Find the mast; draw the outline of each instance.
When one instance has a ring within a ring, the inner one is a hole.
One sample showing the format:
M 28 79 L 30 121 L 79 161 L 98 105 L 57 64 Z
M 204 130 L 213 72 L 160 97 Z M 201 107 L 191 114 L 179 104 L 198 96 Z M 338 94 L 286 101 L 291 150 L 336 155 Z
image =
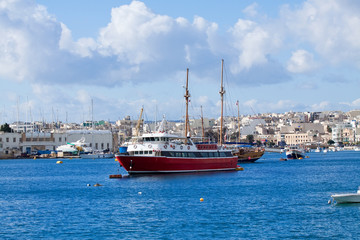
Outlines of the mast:
M 221 110 L 220 127 L 220 146 L 222 146 L 223 141 L 222 137 L 223 127 L 223 96 L 225 93 L 225 91 L 223 87 L 223 67 L 224 61 L 222 58 L 221 73 L 221 88 L 219 92 L 221 97 Z
M 240 127 L 240 123 L 239 108 L 239 102 L 238 99 L 236 103 L 238 111 L 238 116 L 237 121 L 238 119 L 238 124 L 239 138 L 239 144 L 241 141 L 241 136 Z
M 189 133 L 189 137 L 190 135 L 189 119 L 188 112 L 188 107 L 190 94 L 189 93 L 188 86 L 188 82 L 189 68 L 187 68 L 187 72 L 186 87 L 185 95 L 184 95 L 186 103 L 186 108 L 185 125 L 185 144 L 187 143 L 188 131 Z
M 205 138 L 204 129 L 204 123 L 203 116 L 202 105 L 201 107 L 201 114 L 202 128 L 202 140 L 203 142 Z
M 91 120 L 91 125 L 93 131 L 94 129 L 93 124 L 94 126 L 93 113 L 93 99 L 91 99 L 91 115 L 92 119 Z
M 135 136 L 137 137 L 139 134 L 140 125 L 142 117 L 143 110 L 143 106 L 141 109 L 140 116 L 137 123 L 136 128 L 136 132 Z

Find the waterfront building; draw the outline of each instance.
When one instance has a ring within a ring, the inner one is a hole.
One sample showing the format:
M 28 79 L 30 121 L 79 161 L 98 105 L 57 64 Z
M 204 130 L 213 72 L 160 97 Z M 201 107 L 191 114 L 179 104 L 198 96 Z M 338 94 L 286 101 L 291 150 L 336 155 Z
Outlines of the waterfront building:
M 350 136 L 352 133 L 355 134 L 353 124 L 349 123 L 339 123 L 334 126 L 332 130 L 332 140 L 337 144 L 341 144 L 345 142 L 348 142 L 351 138 Z M 352 139 L 354 139 L 353 137 Z
M 23 122 L 19 121 L 17 122 L 15 122 L 9 125 L 11 129 L 15 132 L 30 132 L 35 131 L 35 127 L 34 123 L 27 122 Z
M 11 132 L 12 133 L 4 132 L 0 132 L 0 158 L 12 158 L 17 156 L 21 154 L 21 153 L 19 149 L 19 144 L 21 140 L 21 133 Z

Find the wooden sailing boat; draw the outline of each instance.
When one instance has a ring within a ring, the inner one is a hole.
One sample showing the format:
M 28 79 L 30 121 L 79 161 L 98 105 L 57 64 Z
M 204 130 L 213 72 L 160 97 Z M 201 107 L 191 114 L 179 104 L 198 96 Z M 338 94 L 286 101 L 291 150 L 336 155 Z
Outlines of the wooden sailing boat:
M 253 147 L 242 147 L 241 145 L 233 144 L 224 144 L 230 149 L 232 149 L 232 153 L 233 155 L 238 157 L 238 162 L 241 163 L 254 162 L 260 158 L 262 157 L 265 152 L 265 149 L 261 148 Z M 221 98 L 221 117 L 220 122 L 221 120 L 220 127 L 220 144 L 222 147 L 223 143 L 223 138 L 222 134 L 223 124 L 223 96 L 225 93 L 225 91 L 223 87 L 223 66 L 224 60 L 222 60 L 221 81 L 221 88 L 219 94 L 220 92 Z M 239 143 L 241 138 L 240 127 L 239 105 L 239 103 L 237 100 L 238 113 Z

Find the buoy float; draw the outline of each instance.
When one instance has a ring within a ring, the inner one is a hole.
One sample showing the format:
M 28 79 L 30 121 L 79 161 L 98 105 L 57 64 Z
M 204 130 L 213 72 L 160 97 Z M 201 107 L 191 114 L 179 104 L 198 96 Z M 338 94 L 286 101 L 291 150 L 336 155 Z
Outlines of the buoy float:
M 202 198 L 200 198 L 200 202 L 203 202 L 205 200 Z
M 141 193 L 143 192 L 138 192 L 139 195 L 143 194 Z
M 115 157 L 115 161 L 119 161 L 116 159 Z
M 120 174 L 113 174 L 115 175 L 110 175 L 109 177 L 110 179 L 115 178 L 122 178 L 122 175 Z
M 60 161 L 57 161 L 56 164 L 62 164 L 64 162 Z

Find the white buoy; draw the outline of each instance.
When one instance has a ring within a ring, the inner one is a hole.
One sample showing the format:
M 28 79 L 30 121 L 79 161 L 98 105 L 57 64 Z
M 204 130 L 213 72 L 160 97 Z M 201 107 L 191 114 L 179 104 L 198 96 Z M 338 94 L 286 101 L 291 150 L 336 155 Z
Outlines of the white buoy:
M 141 193 L 143 192 L 138 192 L 139 195 L 143 194 Z

